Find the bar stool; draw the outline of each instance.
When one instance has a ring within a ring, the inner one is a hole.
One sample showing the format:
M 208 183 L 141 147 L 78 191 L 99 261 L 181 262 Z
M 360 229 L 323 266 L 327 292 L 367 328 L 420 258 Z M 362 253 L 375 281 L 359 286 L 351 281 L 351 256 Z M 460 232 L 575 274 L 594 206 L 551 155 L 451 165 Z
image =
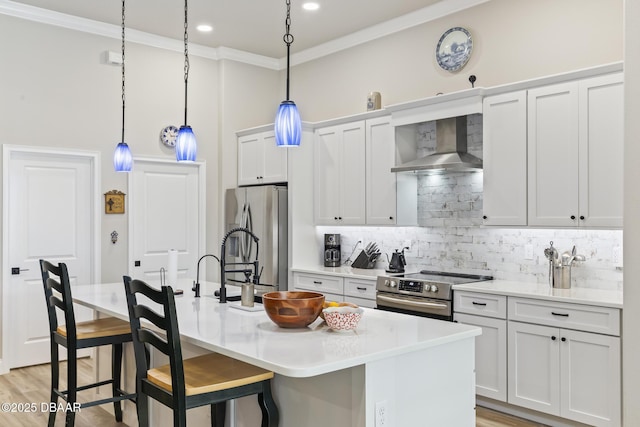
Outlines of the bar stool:
M 128 322 L 113 318 L 106 318 L 76 323 L 67 264 L 61 263 L 56 266 L 45 260 L 40 260 L 40 264 L 49 319 L 51 358 L 51 404 L 57 405 L 59 397 L 68 403 L 66 407 L 72 409 L 66 411 L 66 426 L 73 426 L 75 421 L 75 412 L 78 392 L 108 384 L 112 385 L 112 397 L 79 404 L 78 408 L 84 408 L 113 402 L 116 421 L 122 421 L 121 401 L 127 399 L 135 401 L 136 394 L 127 394 L 120 389 L 123 343 L 132 341 L 130 326 Z M 77 385 L 77 351 L 81 349 L 101 346 L 112 345 L 112 379 L 81 386 Z M 59 390 L 59 345 L 66 347 L 68 355 L 67 376 L 67 390 Z M 49 411 L 48 427 L 54 427 L 56 411 Z M 57 312 L 57 308 L 63 312 L 64 324 L 59 325 Z M 50 276 L 57 276 L 58 280 Z
M 139 427 L 148 427 L 148 396 L 173 409 L 174 427 L 186 427 L 186 410 L 192 408 L 211 404 L 211 426 L 216 427 L 224 427 L 225 405 L 228 400 L 256 394 L 262 413 L 262 427 L 278 427 L 279 414 L 271 393 L 270 383 L 274 373 L 220 354 L 214 353 L 183 360 L 173 289 L 168 286 L 162 286 L 160 290 L 152 288 L 144 282 L 125 276 L 124 280 L 134 346 L 138 397 L 137 401 Z M 152 346 L 169 357 L 169 364 L 154 368 L 150 368 L 145 344 Z M 162 314 L 137 302 L 136 294 L 141 294 L 161 306 Z M 141 318 L 153 324 L 154 330 L 141 327 Z

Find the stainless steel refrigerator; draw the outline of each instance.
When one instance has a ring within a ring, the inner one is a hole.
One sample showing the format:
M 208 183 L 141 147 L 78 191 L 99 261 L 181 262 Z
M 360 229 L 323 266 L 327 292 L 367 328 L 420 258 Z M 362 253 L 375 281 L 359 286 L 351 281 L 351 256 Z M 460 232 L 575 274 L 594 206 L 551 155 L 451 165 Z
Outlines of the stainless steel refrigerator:
M 227 239 L 225 262 L 252 262 L 255 258 L 257 249 L 259 265 L 261 270 L 260 284 L 267 286 L 264 291 L 278 290 L 285 292 L 288 288 L 288 212 L 287 187 L 279 185 L 266 185 L 228 189 L 225 194 L 225 234 L 234 228 L 241 227 L 251 230 L 258 238 L 258 246 L 247 233 L 234 233 Z M 245 276 L 240 273 L 229 273 L 226 282 L 230 285 L 245 282 Z

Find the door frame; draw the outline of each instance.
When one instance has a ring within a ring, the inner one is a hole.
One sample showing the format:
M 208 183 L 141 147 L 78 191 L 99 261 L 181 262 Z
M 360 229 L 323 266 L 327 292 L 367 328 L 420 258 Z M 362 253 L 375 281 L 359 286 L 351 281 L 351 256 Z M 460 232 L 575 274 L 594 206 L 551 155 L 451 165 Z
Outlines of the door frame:
M 88 159 L 91 165 L 92 181 L 91 189 L 93 202 L 92 206 L 93 214 L 90 240 L 92 249 L 91 260 L 91 283 L 98 283 L 101 276 L 101 241 L 100 237 L 101 223 L 100 197 L 101 173 L 101 163 L 100 152 L 94 151 L 60 148 L 3 144 L 2 199 L 2 226 L 4 231 L 9 229 L 9 217 L 7 208 L 9 201 L 9 169 L 10 161 L 15 153 L 49 155 L 54 162 L 56 158 L 64 157 Z M 2 239 L 2 292 L 2 324 L 0 340 L 1 347 L 0 362 L 0 374 L 8 373 L 12 363 L 8 349 L 9 323 L 7 306 L 8 302 L 8 288 L 4 285 L 9 283 L 11 267 L 9 263 L 9 241 L 7 232 L 2 232 Z
M 198 254 L 206 254 L 206 207 L 207 203 L 206 182 L 206 163 L 201 161 L 190 162 L 189 165 L 198 167 L 198 199 L 203 202 L 199 204 L 198 222 Z M 129 275 L 134 276 L 135 269 L 134 265 L 135 255 L 131 249 L 134 247 L 134 232 L 136 225 L 134 222 L 134 216 L 132 210 L 134 205 L 131 202 L 128 215 L 128 235 L 129 239 L 128 244 L 128 267 Z M 134 159 L 134 166 L 143 163 L 158 165 L 168 164 L 175 165 L 176 161 L 172 159 L 149 157 L 136 157 Z M 132 174 L 128 174 L 128 179 L 127 184 L 129 191 L 129 199 L 135 197 L 135 189 L 132 180 Z M 207 272 L 203 265 L 203 272 Z

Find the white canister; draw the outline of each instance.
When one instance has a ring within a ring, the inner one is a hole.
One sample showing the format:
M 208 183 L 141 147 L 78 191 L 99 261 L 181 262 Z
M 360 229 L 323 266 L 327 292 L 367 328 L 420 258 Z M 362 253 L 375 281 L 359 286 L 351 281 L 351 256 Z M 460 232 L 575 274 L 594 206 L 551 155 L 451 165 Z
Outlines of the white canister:
M 368 94 L 367 99 L 367 111 L 370 111 L 377 110 L 381 108 L 381 94 L 378 92 L 372 92 Z

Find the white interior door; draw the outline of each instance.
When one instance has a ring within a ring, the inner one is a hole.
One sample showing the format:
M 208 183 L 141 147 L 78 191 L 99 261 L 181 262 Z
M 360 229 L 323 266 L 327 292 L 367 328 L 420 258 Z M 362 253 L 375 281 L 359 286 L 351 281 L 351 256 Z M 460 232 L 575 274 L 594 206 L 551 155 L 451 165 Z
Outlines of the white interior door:
M 205 242 L 205 166 L 201 163 L 179 163 L 171 161 L 135 158 L 135 166 L 129 176 L 130 230 L 130 273 L 133 277 L 152 283 L 159 283 L 161 267 L 168 271 L 168 250 L 173 249 L 178 250 L 178 280 L 188 278 L 195 281 L 198 257 L 204 254 Z M 183 281 L 178 287 L 188 292 Z
M 80 284 L 94 283 L 99 275 L 97 235 L 98 223 L 98 176 L 99 153 L 65 152 L 4 146 L 4 187 L 3 212 L 4 244 L 3 324 L 3 363 L 8 356 L 8 368 L 12 368 L 50 362 L 50 355 L 47 313 L 39 264 L 40 258 L 55 263 L 66 262 L 70 272 L 72 288 Z M 92 317 L 91 310 L 75 306 L 76 321 L 86 320 Z

